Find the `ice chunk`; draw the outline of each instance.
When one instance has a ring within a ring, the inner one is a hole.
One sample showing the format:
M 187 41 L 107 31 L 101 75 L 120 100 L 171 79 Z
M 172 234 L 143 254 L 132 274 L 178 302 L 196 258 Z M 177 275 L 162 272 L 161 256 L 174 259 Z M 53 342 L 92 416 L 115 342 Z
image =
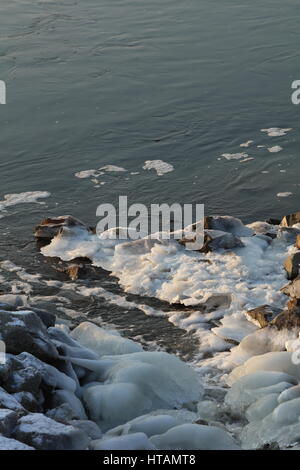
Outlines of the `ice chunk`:
M 164 450 L 236 450 L 239 448 L 228 433 L 221 429 L 213 426 L 205 426 L 194 424 L 184 424 L 175 427 L 169 430 L 164 434 L 151 437 L 150 440 L 157 449 Z
M 113 355 L 133 353 L 135 352 L 142 351 L 142 346 L 139 344 L 129 339 L 123 337 L 117 332 L 103 329 L 92 323 L 88 322 L 84 322 L 72 331 L 71 336 L 80 343 L 80 344 L 93 351 L 100 357 L 104 355 Z
M 92 441 L 91 446 L 92 450 L 155 450 L 155 447 L 151 443 L 145 433 L 136 433 L 123 436 L 115 437 L 107 439 L 103 439 Z

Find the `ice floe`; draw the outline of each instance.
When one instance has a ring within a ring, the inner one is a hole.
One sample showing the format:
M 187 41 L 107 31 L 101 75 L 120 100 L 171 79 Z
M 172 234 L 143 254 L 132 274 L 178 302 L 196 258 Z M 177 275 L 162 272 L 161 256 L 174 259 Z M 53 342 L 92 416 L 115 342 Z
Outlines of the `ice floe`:
M 149 170 L 154 169 L 157 173 L 158 176 L 161 176 L 167 173 L 174 171 L 174 167 L 170 164 L 161 160 L 147 160 L 144 165 L 143 168 L 145 170 Z

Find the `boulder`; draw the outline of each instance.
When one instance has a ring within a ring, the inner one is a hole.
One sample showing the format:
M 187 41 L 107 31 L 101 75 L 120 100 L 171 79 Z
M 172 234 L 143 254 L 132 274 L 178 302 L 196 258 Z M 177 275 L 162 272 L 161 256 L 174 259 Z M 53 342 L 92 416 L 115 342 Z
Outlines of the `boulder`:
M 19 418 L 17 413 L 9 409 L 0 409 L 0 435 L 7 436 L 5 437 L 10 437 L 17 423 L 18 419 Z
M 39 413 L 34 413 L 20 418 L 14 433 L 14 437 L 19 440 L 30 446 L 32 446 L 39 450 L 86 450 L 90 440 L 84 432 L 72 426 L 62 424 Z
M 61 216 L 53 218 L 47 218 L 43 220 L 40 224 L 35 227 L 35 234 L 34 234 L 36 238 L 41 238 L 52 239 L 61 232 L 61 230 L 67 227 L 80 227 L 90 231 L 90 230 L 84 223 L 73 217 L 69 215 Z
M 281 291 L 282 292 L 286 295 L 290 296 L 292 298 L 300 299 L 300 277 L 296 277 L 294 280 L 282 288 Z
M 249 310 L 246 312 L 246 316 L 248 319 L 250 321 L 261 328 L 263 328 L 269 325 L 272 321 L 278 315 L 282 312 L 282 309 L 277 308 L 269 305 L 264 305 L 259 307 Z
M 290 227 L 294 225 L 295 224 L 300 223 L 300 212 L 296 212 L 285 216 L 283 218 L 281 221 L 280 225 L 283 227 Z
M 287 273 L 288 280 L 292 280 L 297 277 L 299 272 L 300 258 L 300 250 L 296 252 L 291 254 L 286 260 L 284 264 L 284 267 Z
M 290 330 L 296 328 L 300 330 L 300 302 L 297 298 L 289 301 L 287 305 L 287 309 L 282 312 L 272 320 L 271 325 L 275 327 L 279 330 L 286 329 Z
M 69 422 L 74 420 L 76 422 L 77 417 L 77 413 L 75 412 L 74 411 L 68 403 L 62 403 L 61 405 L 48 411 L 47 410 L 46 416 L 56 421 L 60 422 L 64 424 L 68 424 Z
M 0 388 L 0 409 L 7 409 L 12 410 L 19 414 L 20 415 L 26 414 L 26 410 L 24 408 L 17 400 L 13 395 L 11 395 L 5 391 L 1 386 Z
M 52 394 L 51 401 L 51 406 L 57 408 L 64 404 L 68 404 L 69 408 L 72 410 L 73 414 L 71 419 L 75 419 L 86 420 L 87 416 L 83 405 L 81 401 L 75 394 L 68 390 L 57 390 Z
M 24 391 L 20 391 L 22 392 L 14 393 L 12 396 L 17 399 L 20 404 L 29 412 L 33 412 L 35 413 L 40 412 L 42 411 L 42 407 L 41 405 L 32 393 Z M 40 403 L 44 401 L 43 397 L 40 401 Z M 42 392 L 40 391 L 41 396 L 42 396 Z
M 27 445 L 14 439 L 8 438 L 0 435 L 0 450 L 8 450 L 12 451 L 17 450 L 35 450 L 34 448 Z
M 228 249 L 239 248 L 244 247 L 244 245 L 240 238 L 230 233 L 223 232 L 218 230 L 205 230 L 204 237 L 204 242 L 202 248 L 197 248 L 194 250 L 203 253 L 207 253 L 212 251 L 216 251 L 220 249 L 226 250 Z M 186 246 L 185 245 L 192 242 L 195 243 L 197 237 L 191 238 L 187 238 L 185 237 L 177 241 L 182 245 Z
M 266 224 L 267 223 L 271 225 L 280 225 L 281 221 L 280 219 L 274 218 L 270 218 L 266 220 Z
M 53 313 L 46 311 L 45 310 L 33 307 L 30 307 L 30 311 L 34 312 L 40 319 L 46 327 L 47 328 L 55 326 L 56 319 L 56 315 Z M 19 307 L 15 310 L 20 311 L 24 311 L 24 307 Z
M 25 351 L 30 353 L 44 361 L 52 361 L 58 357 L 58 352 L 50 339 L 45 326 L 38 316 L 33 312 L 29 311 L 11 312 L 1 310 L 0 313 L 0 337 L 5 343 L 7 353 L 16 354 L 16 355 Z

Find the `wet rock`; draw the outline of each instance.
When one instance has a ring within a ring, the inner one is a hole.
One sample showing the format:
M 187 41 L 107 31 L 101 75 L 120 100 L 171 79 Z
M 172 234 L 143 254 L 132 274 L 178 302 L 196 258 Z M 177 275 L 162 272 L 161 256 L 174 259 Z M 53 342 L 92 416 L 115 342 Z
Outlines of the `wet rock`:
M 35 232 L 34 234 L 36 238 L 41 238 L 52 239 L 61 232 L 61 230 L 67 227 L 73 228 L 76 227 L 80 227 L 90 231 L 90 230 L 84 223 L 73 217 L 69 215 L 64 216 L 60 216 L 55 218 L 47 218 L 43 220 L 40 224 L 35 227 Z
M 294 213 L 284 216 L 280 224 L 283 227 L 290 227 L 294 225 L 295 224 L 300 223 L 300 212 L 295 212 L 297 213 Z
M 17 413 L 9 409 L 0 409 L 0 435 L 2 435 L 6 437 L 10 437 L 12 432 L 14 429 L 17 423 L 19 417 Z
M 297 299 L 293 299 L 288 302 L 287 306 L 287 310 L 285 310 L 281 313 L 271 322 L 271 326 L 275 326 L 279 330 L 286 329 L 290 330 L 295 328 L 300 329 L 300 301 Z
M 0 311 L 0 329 L 1 339 L 6 343 L 6 353 L 18 354 L 24 351 L 29 352 L 44 361 L 51 361 L 58 357 L 57 351 L 50 339 L 45 326 L 40 319 L 34 312 L 28 311 L 12 312 Z
M 300 277 L 296 277 L 294 280 L 287 285 L 282 288 L 281 291 L 282 292 L 286 295 L 290 296 L 292 298 L 300 299 Z
M 11 451 L 18 450 L 36 450 L 32 447 L 28 446 L 25 444 L 14 439 L 5 437 L 0 435 L 0 449 L 3 450 L 13 450 Z
M 295 243 L 295 247 L 299 250 L 300 250 L 300 234 L 298 235 L 297 235 Z
M 240 248 L 244 247 L 244 245 L 240 238 L 232 234 L 216 230 L 206 230 L 204 234 L 204 242 L 202 248 L 197 248 L 194 250 L 202 253 L 206 253 L 222 249 L 224 250 L 236 248 Z M 177 241 L 185 247 L 187 243 L 196 242 L 196 237 L 194 238 L 183 238 Z
M 256 325 L 262 328 L 263 328 L 269 325 L 274 318 L 282 312 L 282 309 L 277 308 L 269 305 L 265 305 L 246 311 L 246 315 L 247 319 Z
M 85 450 L 89 443 L 89 439 L 86 434 L 77 428 L 69 425 L 65 425 L 47 417 L 45 415 L 37 413 L 38 414 L 30 414 L 19 419 L 16 429 L 14 433 L 14 437 L 28 445 L 40 450 Z
M 286 260 L 284 264 L 284 267 L 287 273 L 288 280 L 292 280 L 297 277 L 299 273 L 300 257 L 300 251 L 299 251 L 290 255 Z

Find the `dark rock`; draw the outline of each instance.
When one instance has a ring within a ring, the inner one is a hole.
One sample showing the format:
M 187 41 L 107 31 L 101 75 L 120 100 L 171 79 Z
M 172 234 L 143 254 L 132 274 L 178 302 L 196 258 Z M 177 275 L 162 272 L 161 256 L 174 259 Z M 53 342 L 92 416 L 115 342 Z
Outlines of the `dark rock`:
M 290 227 L 295 224 L 300 223 L 300 212 L 297 212 L 284 216 L 280 224 L 283 227 Z
M 30 414 L 19 419 L 16 429 L 14 433 L 14 437 L 28 445 L 40 450 L 85 450 L 87 447 L 90 441 L 86 434 L 77 428 L 69 425 L 65 425 L 49 418 L 42 414 Z
M 4 302 L 0 302 L 0 310 L 13 311 L 15 311 L 15 306 Z
M 249 320 L 262 328 L 263 328 L 269 325 L 274 318 L 282 312 L 282 309 L 277 308 L 269 305 L 264 305 L 259 307 L 249 310 L 246 312 L 246 316 Z
M 42 407 L 33 394 L 29 392 L 23 391 L 22 392 L 14 393 L 12 396 L 17 399 L 22 406 L 29 412 L 37 413 L 42 411 Z M 41 390 L 39 394 L 42 394 Z
M 55 314 L 42 309 L 37 308 L 33 307 L 30 307 L 29 310 L 33 312 L 37 315 L 47 328 L 55 326 L 56 319 L 56 315 Z M 24 311 L 24 307 L 19 307 L 18 306 L 17 311 Z
M 299 251 L 290 255 L 286 260 L 284 264 L 284 267 L 287 273 L 288 280 L 292 280 L 297 277 L 299 273 L 300 257 L 300 251 Z
M 271 225 L 280 225 L 281 221 L 280 219 L 274 218 L 270 218 L 266 220 L 266 224 L 267 223 Z
M 212 251 L 216 251 L 220 249 L 226 250 L 236 248 L 240 248 L 245 247 L 240 238 L 232 234 L 223 232 L 216 230 L 206 230 L 204 236 L 204 242 L 202 248 L 197 248 L 194 250 L 203 253 L 207 253 Z M 196 237 L 194 238 L 183 238 L 180 240 L 178 240 L 179 243 L 185 246 L 189 243 L 196 243 Z
M 10 437 L 17 423 L 19 417 L 17 413 L 9 409 L 0 409 L 0 435 L 2 435 L 6 437 Z
M 25 444 L 14 439 L 5 437 L 0 435 L 0 447 L 1 451 L 4 450 L 8 450 L 12 451 L 17 450 L 36 450 L 32 447 L 28 446 Z
M 58 355 L 57 351 L 50 339 L 45 326 L 35 312 L 26 311 L 14 312 L 0 311 L 0 326 L 1 336 L 6 345 L 6 353 L 17 354 L 24 352 L 30 353 L 44 361 L 52 361 L 59 356 Z
M 77 219 L 69 215 L 64 216 L 60 216 L 55 218 L 47 218 L 42 221 L 39 225 L 35 227 L 35 237 L 40 238 L 52 239 L 61 232 L 64 228 L 69 227 L 81 227 L 89 231 L 91 230 L 83 223 Z

